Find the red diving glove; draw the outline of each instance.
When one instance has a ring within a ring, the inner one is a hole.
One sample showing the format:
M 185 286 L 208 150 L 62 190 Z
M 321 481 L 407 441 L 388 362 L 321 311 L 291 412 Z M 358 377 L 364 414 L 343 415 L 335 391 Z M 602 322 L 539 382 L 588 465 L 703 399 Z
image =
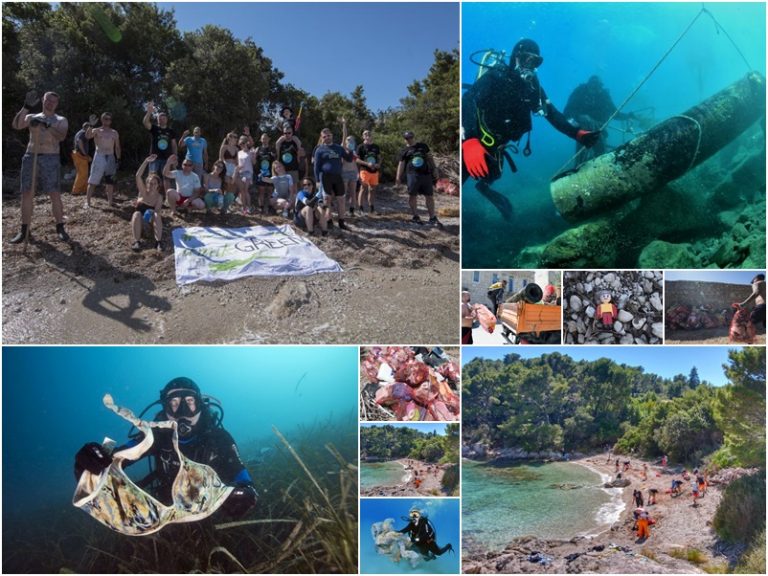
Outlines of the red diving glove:
M 463 161 L 470 175 L 474 178 L 481 178 L 487 176 L 489 172 L 485 156 L 487 152 L 485 148 L 477 138 L 466 139 L 462 144 Z
M 601 133 L 600 131 L 594 131 L 578 130 L 576 136 L 576 140 L 581 144 L 588 148 L 590 148 L 596 144 L 600 137 Z

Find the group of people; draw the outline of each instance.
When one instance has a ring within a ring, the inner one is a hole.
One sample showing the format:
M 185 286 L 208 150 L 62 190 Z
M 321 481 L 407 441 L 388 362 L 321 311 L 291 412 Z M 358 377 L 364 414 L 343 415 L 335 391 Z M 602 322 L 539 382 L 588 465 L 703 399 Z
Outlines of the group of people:
M 150 151 L 135 173 L 137 196 L 131 222 L 134 251 L 141 250 L 144 224 L 152 228 L 155 249 L 163 250 L 161 209 L 167 205 L 172 216 L 194 210 L 209 212 L 216 209 L 223 215 L 237 208 L 244 214 L 279 214 L 313 235 L 318 227 L 324 237 L 334 225 L 333 211 L 338 229 L 347 230 L 346 217 L 358 214 L 376 215 L 376 192 L 382 167 L 382 152 L 369 129 L 363 131 L 361 144 L 348 132 L 346 119 L 342 118 L 342 144 L 335 144 L 331 128 L 324 128 L 312 153 L 308 156 L 296 133 L 298 122 L 289 106 L 281 110 L 279 124 L 280 136 L 272 146 L 269 133 L 262 133 L 257 145 L 247 125 L 239 135 L 232 131 L 225 136 L 216 156 L 209 154 L 209 145 L 199 126 L 184 131 L 179 138 L 169 123 L 169 115 L 148 101 L 142 123 L 150 134 Z M 13 127 L 18 130 L 29 129 L 30 137 L 21 170 L 22 216 L 21 230 L 10 241 L 15 244 L 27 239 L 31 222 L 34 188 L 50 194 L 59 240 L 69 241 L 64 225 L 59 162 L 59 144 L 66 138 L 68 127 L 67 119 L 55 113 L 60 97 L 52 91 L 43 96 L 43 112 L 36 114 L 29 113 L 40 99 L 31 91 L 13 121 Z M 77 172 L 71 193 L 86 195 L 85 208 L 90 210 L 96 188 L 104 184 L 109 205 L 113 206 L 116 177 L 122 153 L 119 133 L 112 125 L 112 115 L 106 111 L 99 117 L 92 115 L 75 135 L 71 156 Z M 428 145 L 417 140 L 411 130 L 403 133 L 404 144 L 398 157 L 396 183 L 406 182 L 413 224 L 425 224 L 418 212 L 418 195 L 424 196 L 430 225 L 442 227 L 435 210 L 434 189 L 438 171 Z M 90 140 L 96 145 L 91 155 Z
M 647 501 L 641 489 L 633 489 L 632 500 L 634 507 L 633 518 L 634 522 L 633 529 L 636 533 L 639 540 L 645 540 L 651 536 L 651 527 L 655 522 L 646 508 L 648 506 L 656 506 L 660 489 L 652 486 L 647 489 Z M 672 498 L 677 498 L 683 494 L 685 483 L 690 483 L 693 502 L 692 506 L 697 508 L 699 499 L 705 495 L 708 487 L 706 473 L 696 467 L 691 475 L 686 468 L 679 476 L 671 479 L 669 488 L 666 492 Z M 606 464 L 613 463 L 617 480 L 633 468 L 629 459 L 621 461 L 619 457 L 615 457 L 609 447 Z M 641 480 L 647 481 L 649 468 L 646 462 L 642 464 Z M 663 471 L 667 471 L 668 457 L 663 455 L 660 462 Z M 657 471 L 656 476 L 661 476 Z

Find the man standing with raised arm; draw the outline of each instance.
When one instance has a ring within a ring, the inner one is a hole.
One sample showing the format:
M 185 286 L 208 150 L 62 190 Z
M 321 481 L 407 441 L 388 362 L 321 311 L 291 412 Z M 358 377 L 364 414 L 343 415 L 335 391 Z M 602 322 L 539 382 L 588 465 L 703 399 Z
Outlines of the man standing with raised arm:
M 60 142 L 66 138 L 68 127 L 67 119 L 57 114 L 56 110 L 59 102 L 59 94 L 49 91 L 44 94 L 42 112 L 30 115 L 29 110 L 40 101 L 35 91 L 29 91 L 26 96 L 24 104 L 13 120 L 12 127 L 17 130 L 29 129 L 30 137 L 21 165 L 21 230 L 9 241 L 14 245 L 26 240 L 32 218 L 34 190 L 33 185 L 33 171 L 35 175 L 35 188 L 39 188 L 50 195 L 58 239 L 68 242 L 69 236 L 64 229 L 63 216 L 63 208 L 60 192 Z
M 146 106 L 147 111 L 143 119 L 143 124 L 146 129 L 150 131 L 152 137 L 150 151 L 150 155 L 156 155 L 156 160 L 152 162 L 149 168 L 150 171 L 162 175 L 167 160 L 171 155 L 176 156 L 177 150 L 176 133 L 168 124 L 168 115 L 162 111 L 157 114 L 157 124 L 152 124 L 152 117 L 156 109 L 153 102 L 149 101 Z M 173 187 L 170 180 L 164 177 L 163 184 L 163 191 Z

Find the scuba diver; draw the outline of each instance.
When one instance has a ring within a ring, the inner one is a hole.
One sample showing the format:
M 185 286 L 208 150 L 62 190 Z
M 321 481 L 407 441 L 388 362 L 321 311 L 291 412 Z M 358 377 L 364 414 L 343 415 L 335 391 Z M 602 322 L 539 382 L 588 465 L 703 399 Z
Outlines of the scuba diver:
M 543 62 L 538 45 L 530 39 L 521 39 L 514 47 L 508 65 L 498 61 L 491 65 L 481 61 L 481 73 L 476 81 L 464 94 L 462 100 L 462 183 L 470 177 L 477 179 L 476 189 L 491 202 L 508 221 L 513 218 L 513 207 L 505 196 L 491 188 L 491 184 L 500 178 L 504 161 L 508 163 L 513 173 L 517 168 L 507 149 L 517 152 L 521 138 L 528 132 L 528 139 L 522 152 L 524 156 L 530 156 L 530 132 L 532 128 L 531 114 L 544 116 L 553 127 L 587 147 L 593 146 L 600 137 L 600 133 L 577 128 L 568 122 L 566 118 L 549 100 L 539 81 L 536 70 Z
M 139 419 L 154 405 L 159 404 L 163 407 L 155 416 L 154 421 L 175 421 L 177 425 L 180 451 L 185 457 L 196 462 L 210 466 L 226 484 L 235 487 L 222 507 L 229 516 L 240 517 L 255 505 L 258 496 L 251 477 L 241 460 L 234 439 L 222 426 L 223 410 L 216 399 L 202 395 L 197 384 L 189 378 L 179 377 L 170 380 L 161 391 L 159 399 L 151 404 L 140 414 Z M 174 482 L 180 469 L 179 457 L 172 444 L 172 430 L 156 428 L 154 432 L 154 442 L 150 450 L 145 455 L 154 457 L 150 462 L 150 474 L 134 483 L 139 487 L 148 491 L 156 498 L 169 506 L 173 501 Z M 100 444 L 93 442 L 85 444 L 77 453 L 75 459 L 75 476 L 78 480 L 85 470 L 98 475 L 112 463 L 111 454 L 139 444 L 144 437 L 143 432 L 135 432 L 127 444 L 110 451 Z
M 427 560 L 432 560 L 448 551 L 453 552 L 452 544 L 449 543 L 440 548 L 436 543 L 436 532 L 432 524 L 427 517 L 427 513 L 416 507 L 412 507 L 409 511 L 409 518 L 402 518 L 409 521 L 406 527 L 398 531 L 399 533 L 408 534 L 413 545 L 418 552 Z
M 577 128 L 592 131 L 597 131 L 608 121 L 617 109 L 609 93 L 598 76 L 592 75 L 587 82 L 576 87 L 571 94 L 563 111 L 566 118 Z M 602 134 L 589 150 L 581 149 L 577 143 L 578 156 L 575 160 L 577 165 L 606 152 L 606 137 Z M 629 121 L 636 118 L 633 113 L 617 112 L 612 119 Z

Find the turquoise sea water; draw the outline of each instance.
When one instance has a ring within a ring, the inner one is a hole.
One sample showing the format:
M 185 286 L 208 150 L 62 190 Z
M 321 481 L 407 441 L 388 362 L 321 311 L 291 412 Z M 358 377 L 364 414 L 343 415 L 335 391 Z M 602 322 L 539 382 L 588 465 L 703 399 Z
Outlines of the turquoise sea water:
M 378 463 L 361 463 L 360 468 L 360 484 L 361 488 L 369 488 L 375 486 L 389 486 L 399 484 L 403 482 L 403 477 L 407 475 L 401 463 L 395 462 L 380 462 Z
M 601 475 L 580 465 L 571 463 L 554 463 L 495 467 L 485 466 L 465 460 L 463 464 L 463 535 L 473 542 L 494 550 L 504 549 L 511 538 L 528 535 L 554 539 L 567 539 L 578 535 L 599 533 L 617 519 L 623 507 L 618 490 L 603 490 Z M 562 489 L 560 485 L 566 485 L 571 489 Z

